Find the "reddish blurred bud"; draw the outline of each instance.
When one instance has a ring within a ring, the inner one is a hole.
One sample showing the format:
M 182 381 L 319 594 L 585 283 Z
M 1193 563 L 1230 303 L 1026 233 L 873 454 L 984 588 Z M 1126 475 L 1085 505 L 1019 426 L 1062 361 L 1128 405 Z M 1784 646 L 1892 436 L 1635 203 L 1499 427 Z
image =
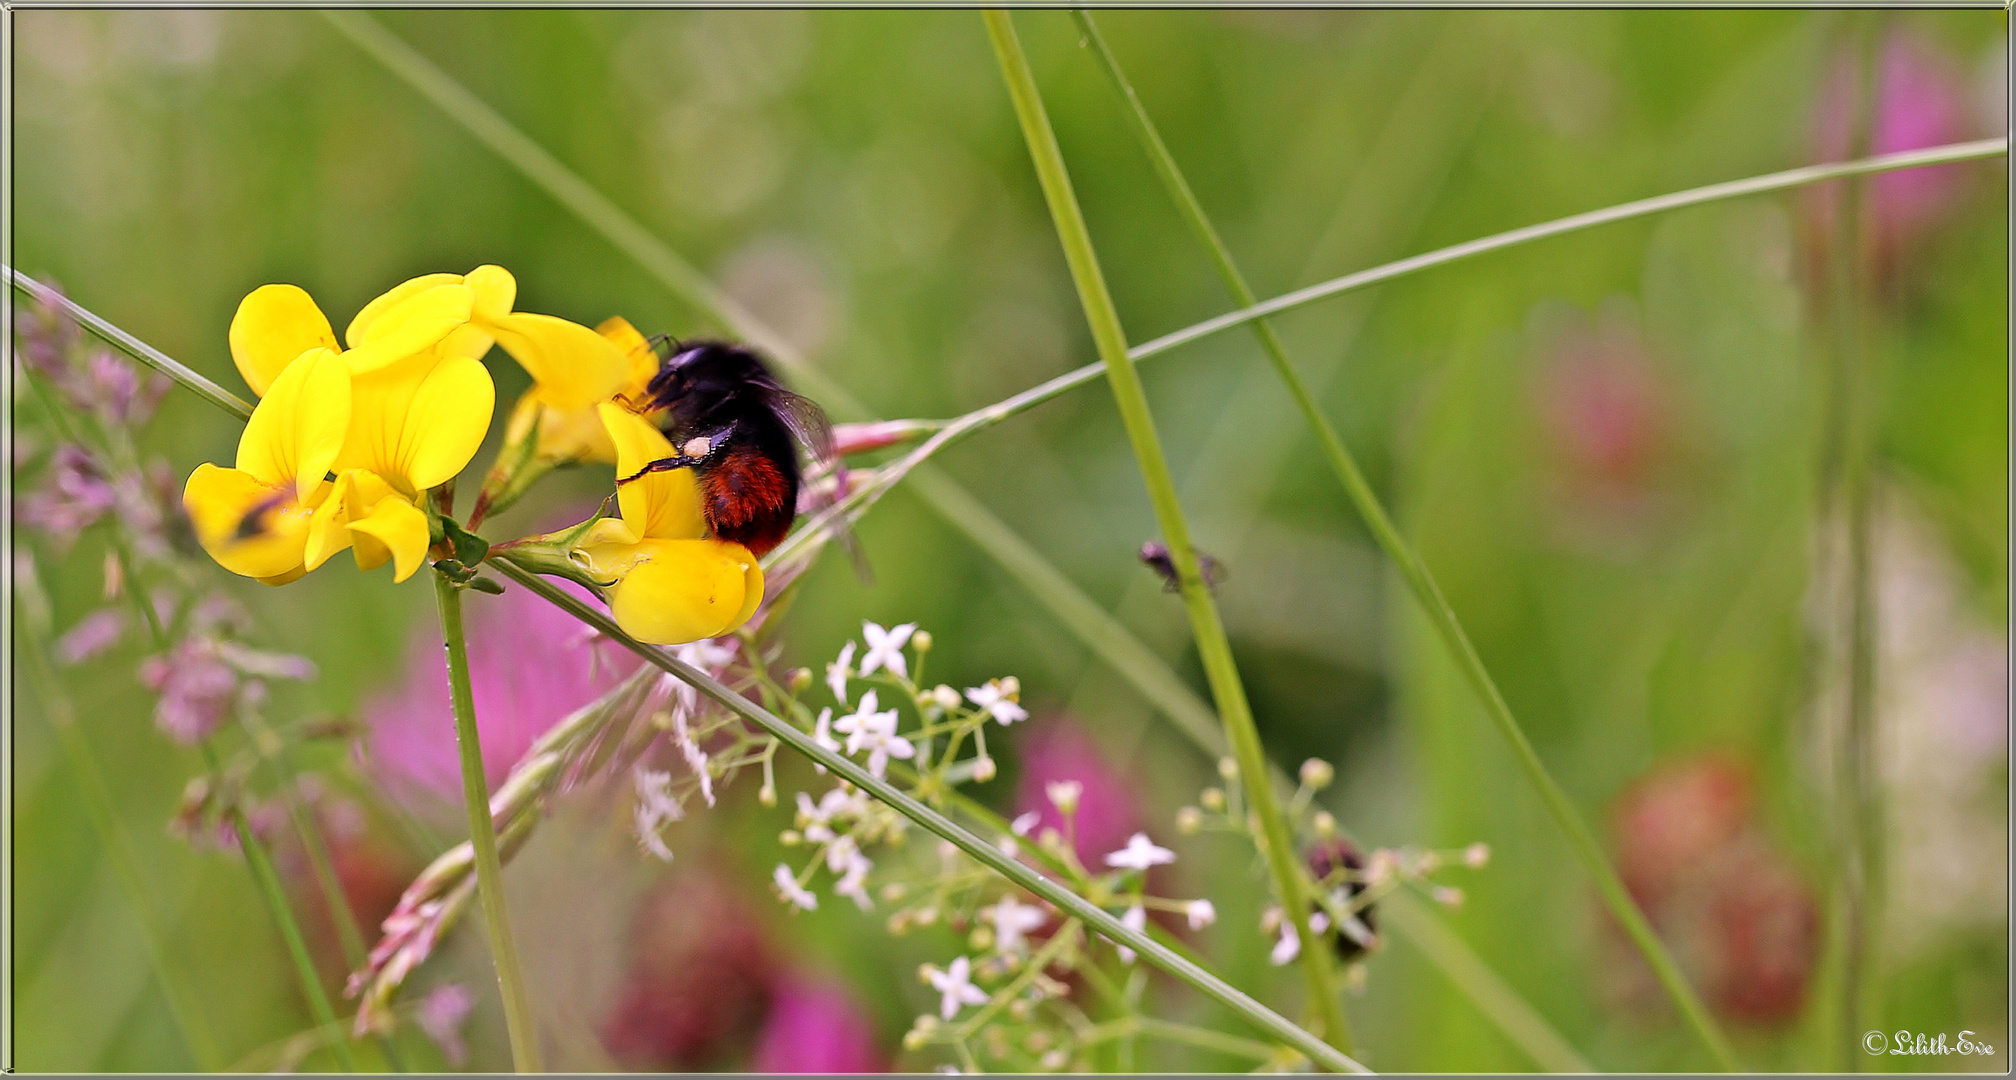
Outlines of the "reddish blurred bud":
M 1334 837 L 1314 844 L 1305 850 L 1304 860 L 1313 878 L 1346 905 L 1367 887 L 1362 874 L 1366 863 L 1352 842 L 1340 837 Z M 1333 939 L 1340 959 L 1351 960 L 1365 953 L 1376 941 L 1376 922 L 1375 905 L 1368 905 L 1355 914 L 1359 926 L 1345 925 Z
M 692 1070 L 716 1063 L 757 1027 L 769 1006 L 775 964 L 752 898 L 735 889 L 727 872 L 704 866 L 678 870 L 664 878 L 639 907 L 631 928 L 631 965 L 600 1035 L 606 1050 L 631 1068 Z
M 1633 895 L 1712 1008 L 1732 1020 L 1755 1024 L 1781 1023 L 1798 1015 L 1819 953 L 1819 905 L 1806 886 L 1752 818 L 1751 774 L 1744 763 L 1728 755 L 1713 754 L 1662 766 L 1632 785 L 1619 799 L 1611 818 L 1620 871 Z M 1650 1009 L 1663 1000 L 1650 974 L 1613 922 L 1609 924 L 1610 969 L 1619 975 L 1614 991 L 1625 1003 Z

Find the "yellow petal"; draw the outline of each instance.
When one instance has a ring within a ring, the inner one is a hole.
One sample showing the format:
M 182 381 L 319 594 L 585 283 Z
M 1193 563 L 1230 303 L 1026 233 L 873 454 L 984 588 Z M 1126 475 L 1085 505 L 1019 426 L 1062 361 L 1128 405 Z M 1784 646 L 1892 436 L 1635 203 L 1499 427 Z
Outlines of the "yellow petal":
M 640 555 L 640 538 L 619 518 L 604 518 L 595 521 L 575 545 L 575 552 L 586 559 L 588 572 L 599 582 L 613 581 L 628 573 Z
M 441 285 L 460 285 L 464 279 L 460 274 L 436 273 L 409 279 L 373 300 L 360 310 L 346 329 L 344 339 L 350 348 L 358 348 L 366 339 L 366 333 L 377 319 L 395 306 L 423 292 Z
M 534 453 L 543 460 L 555 462 L 590 462 L 612 465 L 616 459 L 615 447 L 596 409 L 561 409 L 546 403 L 539 395 L 536 387 L 527 392 L 521 401 L 529 407 L 523 428 L 529 431 L 531 419 L 536 416 L 538 423 L 537 442 Z
M 630 361 L 613 341 L 579 324 L 550 316 L 519 312 L 506 315 L 491 325 L 499 343 L 528 371 L 547 401 L 561 408 L 587 408 L 610 399 L 625 387 L 629 379 Z
M 474 291 L 462 284 L 440 284 L 416 292 L 390 305 L 368 322 L 350 351 L 345 355 L 354 373 L 368 373 L 409 358 L 439 344 L 453 332 L 468 323 L 474 302 Z
M 395 568 L 395 582 L 403 582 L 424 564 L 430 544 L 428 522 L 424 512 L 397 494 L 379 500 L 366 517 L 348 522 L 349 531 L 357 535 L 355 554 L 359 566 L 368 570 L 382 564 L 388 552 Z
M 762 578 L 755 559 L 741 545 L 711 540 L 675 540 L 647 539 L 636 547 L 627 573 L 609 592 L 612 616 L 625 631 L 645 642 L 669 646 L 719 636 L 740 627 L 761 600 Z
M 700 538 L 707 533 L 697 483 L 692 468 L 680 468 L 645 474 L 618 486 L 619 507 L 626 522 L 643 536 L 670 539 Z M 600 417 L 616 449 L 616 474 L 619 481 L 636 475 L 653 461 L 673 456 L 673 449 L 664 435 L 648 421 L 614 404 L 599 406 Z
M 628 378 L 624 394 L 641 395 L 650 380 L 660 368 L 660 360 L 649 341 L 624 318 L 617 316 L 606 320 L 597 327 L 597 332 L 617 345 L 629 362 Z
M 510 313 L 515 300 L 516 284 L 512 275 L 500 266 L 486 264 L 471 271 L 462 281 L 476 293 L 472 319 L 493 323 Z
M 311 514 L 303 555 L 304 567 L 311 571 L 318 568 L 331 557 L 353 545 L 353 538 L 347 527 L 348 510 L 354 499 L 353 487 L 360 473 L 356 470 L 346 470 L 338 476 L 329 493 Z
M 318 347 L 303 354 L 299 360 L 279 373 L 242 431 L 236 459 L 237 468 L 272 486 L 293 484 L 296 497 L 303 500 L 322 483 L 344 445 L 352 414 L 351 374 L 345 361 L 333 351 Z
M 480 447 L 495 408 L 495 390 L 487 370 L 480 362 L 466 357 L 424 354 L 353 378 L 352 418 L 347 440 L 337 462 L 342 467 L 368 470 L 404 487 L 410 496 L 459 474 Z
M 252 291 L 240 304 L 227 334 L 235 365 L 255 394 L 263 396 L 279 374 L 304 351 L 319 347 L 337 351 L 340 347 L 329 322 L 305 291 L 293 285 L 269 284 Z
M 290 487 L 267 484 L 243 471 L 203 463 L 188 479 L 182 499 L 199 542 L 224 569 L 245 576 L 264 579 L 287 575 L 301 568 L 310 514 L 295 501 Z

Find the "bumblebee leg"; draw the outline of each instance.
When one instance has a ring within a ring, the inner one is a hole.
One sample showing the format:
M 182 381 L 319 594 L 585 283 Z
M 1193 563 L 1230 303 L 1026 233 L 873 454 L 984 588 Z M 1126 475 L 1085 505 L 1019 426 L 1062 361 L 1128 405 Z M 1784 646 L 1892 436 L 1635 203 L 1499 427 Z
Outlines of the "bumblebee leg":
M 631 476 L 619 478 L 616 483 L 620 485 L 632 482 L 652 473 L 671 471 L 682 468 L 689 468 L 698 465 L 701 459 L 689 457 L 682 454 L 675 454 L 674 456 L 651 461 Z

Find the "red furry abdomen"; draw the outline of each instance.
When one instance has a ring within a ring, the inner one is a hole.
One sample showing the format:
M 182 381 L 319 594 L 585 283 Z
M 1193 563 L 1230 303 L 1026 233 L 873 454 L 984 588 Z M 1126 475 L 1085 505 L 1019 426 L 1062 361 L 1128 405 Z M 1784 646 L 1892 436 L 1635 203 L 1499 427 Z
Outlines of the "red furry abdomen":
M 758 558 L 777 546 L 788 533 L 795 515 L 796 485 L 775 463 L 756 450 L 738 447 L 730 450 L 699 478 L 705 516 L 715 537 L 742 544 Z

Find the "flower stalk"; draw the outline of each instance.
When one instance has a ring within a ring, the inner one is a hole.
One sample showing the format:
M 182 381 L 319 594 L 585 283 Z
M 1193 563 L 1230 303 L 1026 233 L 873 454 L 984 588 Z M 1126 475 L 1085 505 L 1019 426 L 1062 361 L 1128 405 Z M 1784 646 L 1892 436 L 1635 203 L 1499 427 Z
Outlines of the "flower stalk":
M 478 887 L 487 936 L 502 997 L 515 1069 L 522 1073 L 542 1071 L 526 988 L 509 922 L 501 878 L 501 867 L 473 701 L 459 586 L 440 571 L 432 576 L 443 636 L 465 798 Z
M 312 1015 L 319 1027 L 336 1023 L 335 1013 L 268 853 L 252 828 L 240 804 L 234 801 L 229 808 L 230 819 L 248 867 L 281 934 L 298 974 Z M 331 1050 L 345 1072 L 358 1072 L 348 1039 L 332 1041 Z M 221 774 L 222 768 L 213 745 L 207 740 L 201 743 L 207 764 L 213 773 Z
M 1203 575 L 1139 376 L 1128 354 L 1126 339 L 1031 72 L 1007 11 L 983 13 L 1088 321 L 1174 565 L 1199 652 L 1229 742 L 1257 816 L 1259 837 L 1280 899 L 1302 942 L 1312 943 L 1298 954 L 1308 987 L 1310 1009 L 1321 1019 L 1323 1037 L 1343 1051 L 1352 1043 L 1331 974 L 1330 950 L 1318 947 L 1309 922 L 1310 903 L 1289 828 L 1268 778 L 1266 759 L 1223 624 Z

